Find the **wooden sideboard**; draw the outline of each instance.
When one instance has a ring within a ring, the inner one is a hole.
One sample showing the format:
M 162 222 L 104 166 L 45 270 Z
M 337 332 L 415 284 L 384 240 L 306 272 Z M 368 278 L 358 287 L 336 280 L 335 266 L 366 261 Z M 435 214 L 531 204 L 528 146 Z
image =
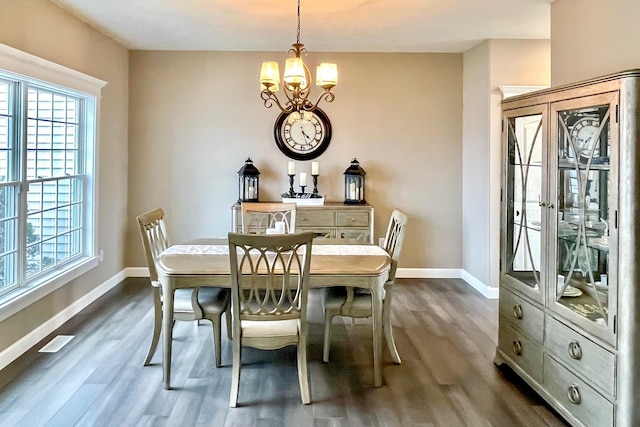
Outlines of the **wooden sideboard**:
M 362 240 L 374 244 L 374 208 L 370 205 L 346 205 L 340 202 L 326 202 L 321 206 L 298 206 L 296 210 L 296 231 L 312 231 L 320 238 L 345 238 Z M 232 205 L 232 230 L 242 232 L 242 212 L 240 203 Z

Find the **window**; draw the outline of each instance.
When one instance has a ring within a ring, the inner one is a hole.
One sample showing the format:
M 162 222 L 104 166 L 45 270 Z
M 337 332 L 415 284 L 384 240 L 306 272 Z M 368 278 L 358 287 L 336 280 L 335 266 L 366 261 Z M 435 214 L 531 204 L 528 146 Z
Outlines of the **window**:
M 35 288 L 43 287 L 95 258 L 95 160 L 97 96 L 84 90 L 87 83 L 97 83 L 100 89 L 104 83 L 63 67 L 0 45 L 0 54 L 8 51 L 19 58 L 29 57 L 30 61 L 27 71 L 34 71 L 35 76 L 14 72 L 10 67 L 18 65 L 21 72 L 25 71 L 24 61 L 3 64 L 0 57 L 0 303 Z M 74 79 L 79 77 L 79 89 L 73 87 Z M 42 79 L 43 74 L 53 78 L 49 81 Z M 71 85 L 62 87 L 60 80 Z

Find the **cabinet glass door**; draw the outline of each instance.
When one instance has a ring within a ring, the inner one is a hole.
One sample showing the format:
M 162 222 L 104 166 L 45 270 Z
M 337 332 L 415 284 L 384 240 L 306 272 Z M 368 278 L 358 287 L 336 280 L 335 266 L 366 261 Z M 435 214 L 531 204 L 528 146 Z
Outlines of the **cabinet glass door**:
M 615 154 L 617 129 L 615 122 L 616 95 L 607 94 L 575 101 L 559 103 L 552 106 L 552 113 L 556 123 L 552 127 L 557 149 L 554 197 L 558 215 L 555 221 L 555 277 L 550 277 L 552 284 L 549 297 L 552 308 L 596 335 L 611 340 L 613 336 L 616 272 L 611 270 L 609 266 L 615 266 L 614 254 L 616 245 L 615 220 L 617 193 L 617 177 L 611 172 L 617 163 Z
M 544 271 L 543 246 L 543 234 L 545 218 L 541 215 L 546 195 L 544 159 L 546 155 L 545 141 L 546 129 L 546 106 L 507 111 L 504 117 L 507 155 L 503 185 L 503 200 L 502 283 L 541 301 L 541 271 Z

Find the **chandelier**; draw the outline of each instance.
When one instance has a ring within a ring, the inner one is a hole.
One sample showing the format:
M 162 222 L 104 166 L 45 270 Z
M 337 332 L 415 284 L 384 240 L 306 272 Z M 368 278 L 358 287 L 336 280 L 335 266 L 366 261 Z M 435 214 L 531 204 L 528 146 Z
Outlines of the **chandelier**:
M 337 64 L 331 63 L 322 63 L 317 67 L 316 76 L 316 85 L 323 89 L 314 104 L 309 100 L 311 76 L 309 70 L 302 60 L 301 55 L 306 55 L 307 51 L 304 44 L 300 43 L 300 0 L 298 0 L 297 15 L 297 40 L 288 51 L 296 56 L 286 59 L 283 77 L 283 87 L 286 101 L 282 104 L 276 94 L 279 88 L 280 78 L 278 62 L 263 62 L 260 75 L 261 94 L 265 107 L 270 108 L 275 103 L 283 113 L 297 112 L 298 114 L 315 110 L 322 99 L 328 102 L 332 102 L 336 96 L 330 91 L 338 82 Z

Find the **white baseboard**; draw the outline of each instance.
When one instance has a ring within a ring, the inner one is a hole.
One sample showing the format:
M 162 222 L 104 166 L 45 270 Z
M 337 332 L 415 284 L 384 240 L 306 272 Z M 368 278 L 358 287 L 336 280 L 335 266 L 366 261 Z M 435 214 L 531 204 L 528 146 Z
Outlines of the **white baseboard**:
M 128 277 L 149 277 L 149 271 L 147 267 L 128 267 L 113 276 L 57 314 L 46 322 L 0 353 L 0 370 L 7 366 L 43 339 L 111 289 Z M 498 297 L 498 288 L 489 287 L 467 272 L 462 269 L 399 268 L 396 274 L 397 278 L 461 278 L 487 298 L 493 299 Z
M 462 278 L 462 269 L 449 269 L 427 268 L 398 268 L 396 272 L 396 277 L 399 278 Z
M 498 288 L 488 286 L 463 269 L 431 269 L 409 268 L 398 268 L 396 275 L 397 278 L 459 278 L 463 280 L 473 288 L 475 289 L 488 299 L 494 299 L 498 298 Z
M 490 299 L 497 299 L 499 294 L 499 287 L 492 287 L 488 286 L 465 270 L 462 270 L 462 279 L 466 282 L 472 287 L 481 293 L 485 298 Z
M 149 277 L 149 269 L 146 267 L 129 267 L 124 270 L 126 275 L 126 277 Z
M 125 269 L 110 278 L 60 312 L 0 353 L 0 370 L 8 365 L 34 346 L 39 342 L 89 305 L 118 284 L 127 277 Z

